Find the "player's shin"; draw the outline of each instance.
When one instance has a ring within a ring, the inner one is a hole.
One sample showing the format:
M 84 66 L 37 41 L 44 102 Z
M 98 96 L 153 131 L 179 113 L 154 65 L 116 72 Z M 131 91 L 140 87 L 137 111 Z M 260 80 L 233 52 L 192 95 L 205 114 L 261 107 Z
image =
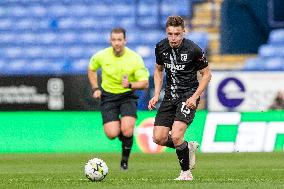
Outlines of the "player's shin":
M 189 161 L 188 152 L 189 154 L 188 144 L 185 140 L 181 145 L 177 146 L 176 147 L 176 153 L 179 160 L 179 161 L 181 168 L 182 171 L 186 171 L 189 170 Z
M 133 136 L 129 137 L 123 136 L 121 142 L 122 140 L 122 151 L 121 168 L 124 169 L 128 169 L 128 161 L 132 147 L 133 143 Z

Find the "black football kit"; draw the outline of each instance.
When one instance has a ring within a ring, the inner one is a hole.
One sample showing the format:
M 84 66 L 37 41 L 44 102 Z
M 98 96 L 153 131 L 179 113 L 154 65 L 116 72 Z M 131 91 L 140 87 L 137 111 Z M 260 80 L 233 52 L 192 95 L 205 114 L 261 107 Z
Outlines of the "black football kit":
M 208 62 L 205 57 L 200 47 L 190 40 L 184 38 L 181 44 L 178 48 L 172 48 L 169 44 L 168 38 L 166 38 L 157 43 L 155 49 L 156 63 L 163 66 L 165 70 L 166 74 L 166 78 L 165 95 L 157 114 L 155 121 L 155 125 L 171 127 L 174 121 L 177 120 L 185 122 L 189 125 L 193 119 L 195 114 L 195 110 L 192 110 L 186 107 L 185 102 L 189 97 L 193 95 L 197 88 L 199 84 L 197 77 L 197 72 L 202 69 L 206 68 L 208 66 Z M 199 98 L 197 102 L 199 102 Z

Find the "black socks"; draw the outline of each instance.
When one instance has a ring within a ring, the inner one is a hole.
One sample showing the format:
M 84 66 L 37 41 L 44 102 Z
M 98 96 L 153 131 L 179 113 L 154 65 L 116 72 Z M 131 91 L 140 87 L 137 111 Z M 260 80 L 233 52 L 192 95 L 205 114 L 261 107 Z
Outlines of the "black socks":
M 122 162 L 128 162 L 128 161 L 132 147 L 133 143 L 133 136 L 129 137 L 123 136 L 121 132 L 120 135 L 118 137 L 119 139 L 122 143 Z
M 168 136 L 167 142 L 166 140 L 165 146 L 170 147 L 168 148 L 173 148 L 174 150 L 175 147 L 170 134 Z
M 188 144 L 185 140 L 181 145 L 177 146 L 176 147 L 176 153 L 178 157 L 180 165 L 182 170 L 185 171 L 189 170 L 189 153 Z

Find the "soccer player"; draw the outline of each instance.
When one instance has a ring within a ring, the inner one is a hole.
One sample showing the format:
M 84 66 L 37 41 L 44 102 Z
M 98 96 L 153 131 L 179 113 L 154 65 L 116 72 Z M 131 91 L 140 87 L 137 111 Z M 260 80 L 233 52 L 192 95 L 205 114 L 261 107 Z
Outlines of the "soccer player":
M 163 71 L 165 68 L 166 80 L 165 94 L 161 104 L 157 112 L 155 119 L 153 134 L 153 141 L 158 144 L 161 145 L 176 149 L 176 153 L 181 167 L 181 171 L 179 176 L 174 180 L 192 180 L 193 178 L 191 171 L 194 167 L 195 163 L 195 152 L 198 147 L 198 142 L 188 142 L 184 140 L 184 135 L 188 126 L 192 123 L 201 95 L 207 86 L 211 78 L 211 72 L 208 66 L 208 63 L 200 47 L 190 40 L 184 38 L 185 28 L 183 19 L 179 16 L 168 16 L 166 23 L 166 31 L 167 37 L 156 44 L 155 52 L 156 60 L 154 75 L 154 96 L 149 102 L 148 106 L 149 110 L 154 109 L 159 97 L 162 86 L 163 78 Z M 197 79 L 198 71 L 201 75 L 200 83 Z
M 140 55 L 139 55 L 132 50 L 126 47 L 126 31 L 122 28 L 113 28 L 110 34 L 110 40 L 111 46 L 100 51 L 91 57 L 89 65 L 88 76 L 93 92 L 93 97 L 97 99 L 101 97 L 101 111 L 104 129 L 106 136 L 110 139 L 115 139 L 117 136 L 122 143 L 122 157 L 120 167 L 124 170 L 128 170 L 128 161 L 133 142 L 133 135 L 137 114 L 137 96 L 135 95 L 133 90 L 138 89 L 144 89 L 148 87 L 149 83 L 148 84 L 149 73 Z M 99 87 L 97 79 L 97 71 L 100 67 L 102 71 L 102 80 L 101 87 Z

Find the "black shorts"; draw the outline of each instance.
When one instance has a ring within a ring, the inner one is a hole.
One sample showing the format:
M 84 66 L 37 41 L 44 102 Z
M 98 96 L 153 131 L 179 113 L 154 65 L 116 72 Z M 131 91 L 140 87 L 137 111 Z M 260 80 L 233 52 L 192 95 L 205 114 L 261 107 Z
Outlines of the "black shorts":
M 119 121 L 121 117 L 125 116 L 129 116 L 137 118 L 137 101 L 138 97 L 132 92 L 133 91 L 120 94 L 115 94 L 109 93 L 105 91 L 102 91 L 101 102 L 101 112 L 103 120 L 103 124 L 104 124 L 111 121 Z
M 171 128 L 175 120 L 176 121 L 180 121 L 185 122 L 189 126 L 192 122 L 194 118 L 196 111 L 195 109 L 190 109 L 185 106 L 185 101 L 186 103 L 187 98 L 183 97 L 185 98 L 176 99 L 172 99 L 164 98 L 158 110 L 155 120 L 154 126 L 165 126 Z M 197 106 L 199 102 L 199 98 L 197 101 Z

